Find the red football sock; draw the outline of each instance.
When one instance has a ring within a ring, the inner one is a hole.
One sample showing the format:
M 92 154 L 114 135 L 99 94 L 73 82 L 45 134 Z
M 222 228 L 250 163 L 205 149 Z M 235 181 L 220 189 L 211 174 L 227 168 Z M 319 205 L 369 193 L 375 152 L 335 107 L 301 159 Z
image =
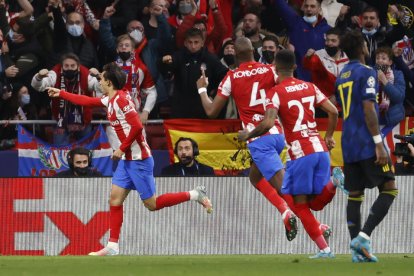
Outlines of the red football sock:
M 320 223 L 319 223 L 311 212 L 309 208 L 308 203 L 304 203 L 298 204 L 299 203 L 295 204 L 296 214 L 298 216 L 302 223 L 306 231 L 313 241 L 317 244 L 318 248 L 322 250 L 328 247 L 327 243 L 326 243 L 325 239 L 323 239 L 322 233 L 319 227 Z M 322 237 L 322 240 L 319 238 Z
M 336 192 L 336 188 L 333 184 L 331 180 L 323 189 L 321 193 L 322 194 L 317 195 L 313 200 L 309 202 L 309 207 L 313 210 L 318 211 L 323 209 L 327 204 L 331 202 Z
M 119 206 L 110 206 L 110 235 L 109 242 L 118 242 L 123 221 L 123 205 Z
M 258 190 L 267 198 L 269 202 L 277 208 L 281 215 L 282 214 L 288 209 L 288 206 L 282 197 L 280 197 L 275 188 L 264 178 L 262 178 L 257 184 L 255 187 Z
M 282 197 L 285 201 L 290 209 L 295 213 L 296 213 L 295 209 L 295 205 L 294 200 L 292 195 L 288 194 L 283 194 Z
M 165 207 L 170 207 L 181 203 L 190 200 L 190 196 L 189 192 L 180 192 L 176 193 L 169 193 L 161 195 L 156 198 L 156 210 L 159 210 Z

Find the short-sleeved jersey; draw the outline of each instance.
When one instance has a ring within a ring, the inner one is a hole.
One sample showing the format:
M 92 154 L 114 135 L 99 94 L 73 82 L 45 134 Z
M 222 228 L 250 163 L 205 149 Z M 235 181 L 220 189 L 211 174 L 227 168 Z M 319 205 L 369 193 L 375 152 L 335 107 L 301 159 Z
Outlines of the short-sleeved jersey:
M 138 117 L 138 114 L 133 103 L 130 95 L 125 91 L 119 90 L 116 95 L 109 100 L 108 96 L 103 96 L 101 99 L 102 104 L 107 107 L 107 117 L 121 144 L 127 139 L 132 129 L 130 122 L 132 116 Z M 139 132 L 133 140 L 131 146 L 126 150 L 122 159 L 131 160 L 140 160 L 145 159 L 152 155 L 146 139 L 145 129 L 141 125 Z
M 376 96 L 378 89 L 377 74 L 375 70 L 354 60 L 344 67 L 336 81 L 336 97 L 342 108 L 343 112 L 342 139 L 341 137 L 343 158 L 345 163 L 350 163 L 370 158 L 375 156 L 375 145 L 366 123 L 363 107 L 363 102 L 367 100 L 376 102 Z M 376 103 L 376 108 L 378 113 L 378 107 Z
M 271 89 L 276 83 L 277 76 L 272 66 L 253 61 L 242 63 L 235 71 L 229 71 L 220 84 L 218 90 L 218 95 L 227 98 L 231 96 L 234 98 L 244 128 L 250 131 L 253 129 L 263 120 L 266 109 L 266 99 L 271 99 L 272 95 Z M 272 134 L 276 134 L 283 133 L 280 124 L 277 119 L 275 122 L 275 126 L 269 130 L 269 132 L 263 135 Z
M 282 124 L 288 146 L 288 151 L 289 155 L 292 160 L 317 152 L 323 152 L 328 151 L 324 140 L 320 137 L 315 119 L 315 107 L 327 100 L 323 93 L 313 84 L 291 77 L 293 78 L 287 78 L 273 88 L 271 93 L 274 93 L 272 101 L 267 104 L 267 108 L 275 107 L 278 111 L 279 118 Z

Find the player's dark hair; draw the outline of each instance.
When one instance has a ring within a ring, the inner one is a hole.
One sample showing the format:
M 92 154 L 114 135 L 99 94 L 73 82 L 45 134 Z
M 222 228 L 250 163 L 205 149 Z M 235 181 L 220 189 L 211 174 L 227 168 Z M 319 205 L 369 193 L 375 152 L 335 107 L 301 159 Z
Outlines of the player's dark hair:
M 363 49 L 365 41 L 363 37 L 361 32 L 357 30 L 353 30 L 353 31 L 346 32 L 340 39 L 340 43 L 339 47 L 344 51 L 350 60 L 357 59 L 359 59 L 360 55 L 363 54 Z
M 295 55 L 293 51 L 287 49 L 283 49 L 283 50 L 278 51 L 275 57 L 275 61 L 277 69 L 280 70 L 293 70 L 296 63 L 296 60 Z
M 127 78 L 126 74 L 125 73 L 116 63 L 112 62 L 105 65 L 104 64 L 103 71 L 103 75 L 105 79 L 111 81 L 112 85 L 113 85 L 114 89 L 118 90 L 122 89 L 125 85 Z

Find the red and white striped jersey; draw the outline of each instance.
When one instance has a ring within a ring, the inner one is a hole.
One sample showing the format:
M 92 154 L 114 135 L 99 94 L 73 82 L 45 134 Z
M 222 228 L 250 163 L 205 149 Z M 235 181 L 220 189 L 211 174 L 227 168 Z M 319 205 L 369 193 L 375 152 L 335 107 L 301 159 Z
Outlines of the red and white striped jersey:
M 117 92 L 110 100 L 108 96 L 104 96 L 101 98 L 95 98 L 66 92 L 62 90 L 60 93 L 60 97 L 73 103 L 79 105 L 92 107 L 103 106 L 107 106 L 107 117 L 119 140 L 120 148 L 125 154 L 123 155 L 122 159 L 127 160 L 142 160 L 151 156 L 151 152 L 146 139 L 146 134 L 131 98 L 127 91 L 119 90 Z
M 327 100 L 323 93 L 313 84 L 292 77 L 285 79 L 279 84 L 272 89 L 274 94 L 271 102 L 267 103 L 267 108 L 275 107 L 278 111 L 278 114 L 282 124 L 288 146 L 288 152 L 291 159 L 296 159 L 317 152 L 321 152 L 328 151 L 324 140 L 320 137 L 315 119 L 315 107 Z
M 151 151 L 146 140 L 145 130 L 139 120 L 139 117 L 131 97 L 126 91 L 119 90 L 115 96 L 109 100 L 109 97 L 105 96 L 101 98 L 101 103 L 107 107 L 107 117 L 118 138 L 121 143 L 120 149 L 125 153 L 122 159 L 129 160 L 142 160 L 151 156 Z
M 221 82 L 218 89 L 218 95 L 227 98 L 232 96 L 234 99 L 244 128 L 250 131 L 253 129 L 263 120 L 266 109 L 266 99 L 271 99 L 274 92 L 270 89 L 276 84 L 277 76 L 271 65 L 266 65 L 253 61 L 242 63 L 235 71 L 229 71 L 225 77 Z M 282 133 L 282 129 L 278 120 L 275 121 L 275 126 L 271 128 L 267 134 L 277 134 Z

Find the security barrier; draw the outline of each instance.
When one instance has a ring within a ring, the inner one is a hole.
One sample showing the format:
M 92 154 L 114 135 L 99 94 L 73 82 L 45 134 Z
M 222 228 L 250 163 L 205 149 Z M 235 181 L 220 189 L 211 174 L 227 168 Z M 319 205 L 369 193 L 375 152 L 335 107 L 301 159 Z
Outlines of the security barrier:
M 157 186 L 158 194 L 170 192 L 191 190 L 197 184 L 205 184 L 214 206 L 214 212 L 209 216 L 200 205 L 194 202 L 190 202 L 155 212 L 148 211 L 141 203 L 136 192 L 131 192 L 125 203 L 124 210 L 124 220 L 120 243 L 121 254 L 130 255 L 222 254 L 284 254 L 315 253 L 317 249 L 300 224 L 300 229 L 297 238 L 291 242 L 286 241 L 282 220 L 276 209 L 253 188 L 245 177 L 211 177 L 189 178 L 157 178 Z M 0 255 L 82 255 L 100 248 L 108 239 L 109 222 L 108 199 L 111 183 L 110 178 L 77 179 L 3 178 L 0 182 Z M 397 182 L 400 192 L 389 213 L 380 226 L 373 232 L 373 248 L 376 253 L 414 253 L 413 224 L 413 177 L 397 177 Z M 316 215 L 320 221 L 330 225 L 334 232 L 329 244 L 335 253 L 349 253 L 349 236 L 345 220 L 346 197 L 339 191 L 332 203 Z M 379 192 L 374 190 L 367 192 L 366 199 L 363 205 L 363 219 L 367 217 L 369 207 Z

